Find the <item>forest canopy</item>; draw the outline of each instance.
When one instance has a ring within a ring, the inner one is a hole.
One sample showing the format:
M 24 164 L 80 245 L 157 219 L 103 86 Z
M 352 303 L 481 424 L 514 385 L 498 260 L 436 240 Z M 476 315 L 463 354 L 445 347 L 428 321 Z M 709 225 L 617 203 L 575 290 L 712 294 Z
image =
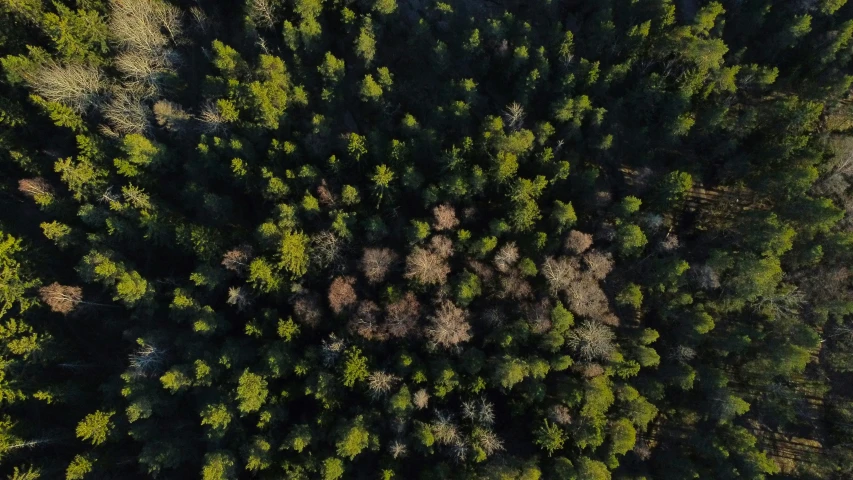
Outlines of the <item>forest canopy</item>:
M 532 480 L 853 479 L 853 46 L 853 4 L 843 0 L 238 0 L 0 0 L 0 476 L 11 480 L 171 478 Z

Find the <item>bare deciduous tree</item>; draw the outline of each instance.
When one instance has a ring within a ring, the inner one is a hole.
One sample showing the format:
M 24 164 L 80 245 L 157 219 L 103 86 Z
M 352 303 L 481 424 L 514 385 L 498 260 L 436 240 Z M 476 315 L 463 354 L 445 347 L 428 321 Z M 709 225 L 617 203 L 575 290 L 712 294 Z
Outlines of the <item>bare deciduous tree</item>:
M 491 282 L 495 275 L 495 271 L 486 263 L 474 260 L 468 261 L 468 266 L 472 272 L 476 274 L 484 284 L 485 283 Z
M 18 190 L 28 197 L 35 199 L 48 197 L 49 198 L 53 198 L 53 189 L 45 179 L 41 177 L 34 177 L 36 178 L 18 180 Z
M 459 435 L 458 428 L 452 420 L 452 416 L 437 412 L 436 415 L 436 420 L 430 425 L 436 442 L 443 445 L 449 445 L 457 442 Z
M 240 287 L 230 287 L 228 291 L 228 295 L 227 302 L 230 305 L 234 305 L 238 310 L 242 310 L 251 304 L 251 299 L 248 292 L 246 288 Z
M 130 366 L 136 375 L 143 376 L 147 376 L 155 374 L 161 371 L 164 365 L 165 357 L 165 352 L 154 345 L 150 344 L 145 344 L 141 346 L 129 356 Z
M 144 92 L 138 91 L 121 89 L 115 92 L 112 99 L 103 109 L 104 117 L 110 122 L 111 126 L 115 131 L 123 134 L 142 133 L 148 131 L 150 128 L 149 116 L 150 110 L 144 103 Z
M 479 427 L 475 428 L 472 435 L 477 443 L 488 456 L 504 449 L 503 441 L 492 431 L 488 429 Z
M 434 227 L 437 231 L 450 230 L 456 227 L 460 223 L 456 216 L 455 210 L 450 204 L 443 204 L 438 206 L 433 209 L 434 221 Z
M 311 245 L 310 256 L 312 262 L 322 269 L 331 266 L 338 266 L 341 261 L 341 256 L 342 247 L 340 238 L 330 231 L 324 231 L 311 235 L 310 240 Z
M 454 346 L 471 338 L 470 329 L 467 312 L 447 300 L 440 302 L 435 312 L 430 318 L 430 324 L 426 330 L 427 336 L 433 344 L 446 348 Z
M 251 0 L 248 4 L 249 12 L 249 16 L 255 24 L 263 28 L 271 28 L 277 23 L 271 3 L 267 0 Z
M 353 286 L 355 283 L 355 278 L 351 277 L 336 277 L 332 282 L 329 288 L 328 297 L 330 306 L 333 312 L 339 314 L 347 308 L 355 304 L 358 299 Z
M 160 0 L 111 0 L 110 32 L 121 46 L 126 49 L 140 51 L 151 57 L 159 57 L 164 55 L 170 41 L 175 42 L 181 31 L 180 9 Z
M 597 250 L 591 250 L 584 255 L 583 259 L 589 273 L 597 280 L 602 280 L 612 271 L 614 264 L 611 254 L 601 252 Z
M 589 249 L 593 243 L 593 239 L 592 235 L 576 230 L 571 230 L 568 234 L 565 243 L 565 248 L 574 253 L 579 255 Z
M 492 403 L 488 402 L 484 397 L 481 401 L 478 419 L 479 422 L 486 425 L 490 425 L 494 423 L 495 419 L 494 407 Z
M 202 106 L 198 119 L 201 124 L 201 130 L 205 133 L 212 134 L 224 132 L 226 126 L 226 122 L 219 111 L 218 107 L 213 102 L 205 102 Z
M 100 70 L 95 67 L 79 64 L 61 65 L 51 61 L 31 75 L 27 75 L 27 79 L 37 94 L 49 101 L 56 102 L 69 106 L 78 112 L 84 112 L 95 103 L 100 91 L 104 88 L 105 80 Z
M 346 347 L 346 342 L 339 338 L 334 333 L 330 333 L 327 339 L 323 339 L 321 343 L 323 362 L 327 367 L 334 365 L 341 355 Z
M 567 336 L 566 340 L 569 346 L 575 349 L 585 361 L 590 361 L 596 359 L 606 359 L 615 348 L 613 343 L 615 336 L 612 330 L 606 326 L 598 322 L 592 321 L 585 321 L 579 326 L 571 330 Z
M 425 389 L 421 389 L 413 394 L 412 401 L 417 409 L 423 409 L 427 407 L 430 396 Z
M 509 128 L 517 130 L 522 127 L 525 115 L 524 109 L 522 105 L 516 102 L 508 105 L 504 111 L 503 117 Z
M 398 257 L 393 251 L 387 248 L 365 248 L 361 261 L 361 268 L 368 281 L 373 284 L 383 281 L 388 272 Z
M 242 245 L 226 252 L 223 256 L 222 265 L 227 269 L 237 273 L 243 275 L 248 271 L 249 265 L 253 257 L 251 245 Z
M 539 334 L 547 332 L 551 327 L 551 320 L 550 316 L 551 312 L 551 303 L 546 297 L 537 302 L 525 304 L 522 309 L 532 332 Z
M 82 301 L 82 288 L 74 286 L 64 286 L 55 282 L 39 289 L 39 297 L 49 306 L 52 311 L 66 315 L 74 310 Z
M 519 257 L 518 249 L 515 243 L 511 241 L 502 246 L 495 255 L 493 262 L 496 268 L 501 272 L 505 273 L 509 271 L 515 264 L 518 261 Z
M 450 271 L 450 268 L 446 261 L 445 257 L 431 250 L 415 247 L 406 259 L 406 268 L 405 277 L 427 285 L 432 284 L 444 284 Z
M 497 293 L 498 298 L 504 299 L 523 300 L 532 296 L 533 290 L 529 282 L 518 271 L 511 271 L 510 274 L 500 277 L 500 289 Z
M 411 292 L 407 292 L 404 296 L 395 302 L 391 303 L 386 306 L 386 331 L 390 336 L 400 338 L 408 336 L 415 331 L 416 324 L 420 314 L 420 304 L 415 295 Z
M 541 270 L 549 285 L 552 294 L 568 288 L 579 276 L 579 262 L 575 259 L 564 257 L 560 257 L 556 259 L 552 257 L 548 257 L 543 264 Z
M 692 348 L 684 345 L 678 345 L 669 352 L 669 358 L 677 362 L 682 363 L 686 363 L 693 359 L 696 355 L 696 351 Z
M 710 265 L 701 265 L 691 269 L 690 274 L 691 278 L 699 288 L 706 290 L 713 290 L 718 288 L 721 286 L 719 276 L 715 270 Z
M 336 205 L 337 199 L 330 189 L 325 179 L 323 179 L 317 189 L 318 200 L 321 205 L 328 207 L 332 207 Z
M 453 253 L 453 244 L 451 239 L 443 235 L 436 235 L 431 238 L 429 245 L 432 251 L 444 258 L 449 258 Z
M 157 125 L 173 133 L 180 133 L 188 130 L 192 116 L 188 113 L 178 104 L 167 100 L 160 100 L 153 105 L 153 111 Z
M 355 314 L 351 316 L 348 322 L 348 329 L 352 332 L 368 340 L 374 341 L 383 341 L 387 339 L 388 335 L 385 329 L 379 324 L 378 317 L 380 310 L 374 301 L 367 300 L 359 303 L 358 309 Z
M 658 243 L 657 249 L 662 252 L 670 252 L 676 250 L 680 246 L 680 242 L 678 238 L 675 234 L 668 233 L 665 238 Z
M 388 393 L 394 385 L 396 383 L 400 380 L 397 376 L 381 371 L 371 372 L 368 378 L 368 386 L 373 397 L 376 398 Z
M 395 460 L 396 458 L 404 457 L 407 453 L 407 448 L 405 444 L 399 441 L 393 441 L 389 446 L 389 452 Z
M 319 325 L 322 315 L 321 304 L 319 296 L 313 293 L 302 293 L 293 297 L 292 302 L 293 311 L 297 321 L 304 325 L 313 328 Z
M 605 372 L 604 368 L 598 363 L 592 363 L 586 364 L 578 365 L 576 370 L 585 378 L 592 378 L 600 376 L 604 374 Z
M 568 306 L 575 314 L 597 320 L 603 323 L 612 323 L 615 319 L 609 318 L 611 315 L 609 301 L 597 280 L 590 275 L 583 275 L 570 284 L 565 290 L 567 297 Z
M 483 312 L 482 319 L 490 326 L 496 328 L 501 327 L 505 322 L 507 318 L 505 312 L 500 308 L 489 308 Z
M 556 423 L 562 425 L 566 425 L 570 424 L 572 420 L 571 413 L 570 409 L 566 406 L 562 404 L 556 404 L 551 407 L 549 411 L 549 418 Z

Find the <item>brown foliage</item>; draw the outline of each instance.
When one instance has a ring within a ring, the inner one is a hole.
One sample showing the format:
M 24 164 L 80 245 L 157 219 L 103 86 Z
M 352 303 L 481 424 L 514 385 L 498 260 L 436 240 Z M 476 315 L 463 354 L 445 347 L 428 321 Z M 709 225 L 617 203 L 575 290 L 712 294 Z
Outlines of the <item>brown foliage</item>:
M 39 288 L 39 297 L 50 307 L 52 311 L 66 315 L 75 309 L 78 304 L 82 302 L 82 288 L 73 286 L 65 286 L 54 282 L 53 284 Z
M 612 259 L 612 255 L 608 253 L 603 253 L 597 250 L 590 250 L 584 257 L 584 262 L 586 265 L 589 273 L 597 280 L 603 280 L 612 270 L 614 263 Z
M 251 247 L 247 245 L 244 245 L 228 251 L 223 255 L 222 265 L 227 269 L 242 275 L 246 273 L 253 256 Z
M 333 312 L 339 314 L 344 311 L 347 307 L 354 305 L 358 299 L 353 287 L 356 281 L 354 277 L 336 277 L 332 282 L 329 288 L 328 298 L 330 306 Z
M 551 321 L 550 317 L 551 309 L 551 302 L 547 299 L 543 299 L 534 303 L 530 303 L 523 306 L 523 311 L 532 332 L 539 334 L 547 332 L 551 327 Z
M 600 364 L 596 363 L 590 363 L 577 366 L 576 370 L 585 378 L 593 378 L 604 374 L 605 372 L 604 368 Z
M 387 248 L 365 248 L 361 262 L 361 268 L 369 283 L 374 284 L 383 281 L 389 270 L 397 259 L 397 254 Z
M 312 293 L 300 293 L 291 300 L 293 311 L 297 321 L 306 326 L 313 328 L 319 325 L 322 315 L 321 304 L 319 295 Z
M 350 319 L 348 323 L 348 328 L 351 332 L 360 336 L 368 340 L 385 341 L 388 336 L 384 328 L 379 324 L 378 317 L 380 309 L 374 302 L 367 300 L 360 303 L 356 312 Z
M 415 247 L 406 259 L 406 268 L 405 277 L 427 285 L 432 284 L 444 284 L 450 271 L 450 268 L 446 261 L 446 257 L 431 250 Z
M 548 256 L 542 266 L 541 271 L 548 283 L 552 293 L 558 292 L 567 288 L 578 278 L 580 265 L 576 258 L 560 257 L 556 259 Z
M 338 202 L 335 196 L 329 188 L 325 179 L 323 179 L 317 189 L 318 200 L 321 205 L 328 207 L 332 207 Z
M 454 346 L 471 338 L 470 325 L 468 322 L 468 313 L 447 300 L 440 302 L 435 312 L 430 318 L 430 324 L 425 331 L 427 336 L 433 344 L 446 348 Z
M 401 299 L 386 306 L 386 329 L 388 334 L 393 337 L 402 338 L 414 332 L 420 313 L 420 304 L 415 296 L 412 292 L 407 292 Z
M 30 198 L 34 198 L 38 196 L 46 196 L 44 195 L 52 196 L 53 192 L 53 189 L 45 179 L 41 177 L 34 177 L 36 178 L 18 180 L 18 190 Z
M 451 239 L 445 236 L 441 235 L 437 235 L 431 238 L 429 245 L 433 252 L 445 258 L 449 258 L 453 253 L 453 244 Z
M 447 203 L 433 208 L 434 220 L 434 227 L 437 231 L 450 230 L 456 227 L 460 223 L 456 216 L 455 209 Z
M 483 283 L 488 283 L 494 278 L 495 274 L 494 270 L 487 264 L 476 260 L 472 260 L 468 262 L 468 266 L 471 271 L 478 276 Z
M 500 277 L 500 290 L 497 294 L 498 298 L 504 299 L 509 298 L 515 300 L 522 300 L 531 297 L 533 293 L 530 283 L 517 271 L 512 271 L 510 274 Z
M 576 254 L 581 254 L 590 248 L 593 243 L 593 239 L 592 235 L 576 230 L 571 230 L 568 234 L 565 243 L 565 248 L 570 251 Z
M 570 424 L 572 420 L 571 413 L 570 409 L 566 406 L 562 404 L 557 404 L 552 406 L 549 412 L 549 416 L 552 421 L 561 425 L 566 425 Z
M 576 314 L 601 321 L 608 320 L 604 323 L 611 323 L 613 322 L 608 299 L 595 278 L 590 275 L 585 275 L 572 282 L 565 290 L 567 296 L 569 308 Z

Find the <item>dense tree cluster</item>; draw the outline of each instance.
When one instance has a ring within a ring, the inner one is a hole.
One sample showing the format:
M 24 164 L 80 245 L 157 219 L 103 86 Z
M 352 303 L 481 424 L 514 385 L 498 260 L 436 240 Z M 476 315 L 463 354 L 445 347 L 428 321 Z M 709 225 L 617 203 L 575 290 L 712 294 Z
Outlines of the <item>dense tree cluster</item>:
M 853 477 L 853 96 L 853 4 L 843 0 L 503 0 L 251 0 L 227 1 L 127 0 L 0 0 L 0 475 L 14 480 L 127 478 L 398 479 L 844 479 Z

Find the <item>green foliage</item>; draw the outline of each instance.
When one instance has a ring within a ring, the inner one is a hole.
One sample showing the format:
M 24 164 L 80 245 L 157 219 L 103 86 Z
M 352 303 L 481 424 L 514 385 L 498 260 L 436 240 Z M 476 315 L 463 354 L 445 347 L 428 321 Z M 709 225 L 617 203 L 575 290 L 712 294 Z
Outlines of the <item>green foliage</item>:
M 335 480 L 343 477 L 345 471 L 343 461 L 334 457 L 330 457 L 323 461 L 322 468 L 322 476 L 323 480 Z
M 338 455 L 352 460 L 369 445 L 370 434 L 366 428 L 363 417 L 359 416 L 342 428 L 337 438 L 336 446 Z
M 204 463 L 201 474 L 203 480 L 228 480 L 236 478 L 235 460 L 230 454 L 222 452 L 205 453 L 204 459 Z
M 563 430 L 557 425 L 553 423 L 549 423 L 548 420 L 544 420 L 543 425 L 534 431 L 535 440 L 534 441 L 539 447 L 548 452 L 549 457 L 556 451 L 562 449 L 564 444 L 568 437 L 565 431 Z
M 93 469 L 93 461 L 86 456 L 80 455 L 76 455 L 69 464 L 65 472 L 65 480 L 83 480 Z
M 76 435 L 77 437 L 90 442 L 94 445 L 100 445 L 106 441 L 114 428 L 114 424 L 110 418 L 115 415 L 115 412 L 104 412 L 100 410 L 88 415 L 82 420 L 78 424 L 76 428 Z
M 852 370 L 851 201 L 853 7 L 845 0 L 719 2 L 645 1 L 601 2 L 449 2 L 247 0 L 223 6 L 216 2 L 8 0 L 0 3 L 0 203 L 0 453 L 4 474 L 15 480 L 101 478 L 317 478 L 624 479 L 851 478 L 852 393 L 842 384 Z
M 369 376 L 367 358 L 361 354 L 361 350 L 357 347 L 350 347 L 346 352 L 346 356 L 342 378 L 342 383 L 348 387 L 353 387 L 358 383 L 364 381 Z
M 308 262 L 308 250 L 309 240 L 308 236 L 301 232 L 297 232 L 287 231 L 283 236 L 279 250 L 280 258 L 279 267 L 290 273 L 293 278 L 297 278 L 303 275 L 307 272 Z
M 268 383 L 266 379 L 260 375 L 251 373 L 247 368 L 239 378 L 238 386 L 236 392 L 236 397 L 239 403 L 238 408 L 240 412 L 245 414 L 257 411 L 263 406 L 267 399 L 268 395 Z

